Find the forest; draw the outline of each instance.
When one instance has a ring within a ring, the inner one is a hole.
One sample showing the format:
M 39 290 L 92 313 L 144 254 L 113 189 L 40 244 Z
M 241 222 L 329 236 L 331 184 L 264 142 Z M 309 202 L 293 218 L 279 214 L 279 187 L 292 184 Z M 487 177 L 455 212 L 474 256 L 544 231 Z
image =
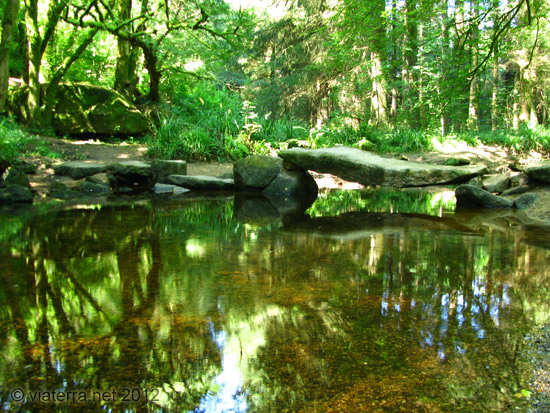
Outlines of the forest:
M 517 152 L 550 151 L 550 19 L 550 5 L 544 0 L 485 1 L 481 0 L 290 0 L 286 1 L 206 0 L 1 0 L 2 26 L 0 49 L 0 156 L 5 161 L 18 156 L 27 132 L 48 134 L 59 87 L 67 82 L 86 82 L 115 89 L 135 104 L 150 120 L 150 132 L 145 136 L 125 136 L 147 143 L 150 156 L 169 159 L 232 160 L 254 153 L 266 153 L 296 144 L 318 147 L 341 144 L 379 151 L 419 151 L 433 149 L 436 142 L 459 141 L 504 145 Z M 25 106 L 28 114 L 23 126 L 8 116 L 9 83 L 26 86 Z

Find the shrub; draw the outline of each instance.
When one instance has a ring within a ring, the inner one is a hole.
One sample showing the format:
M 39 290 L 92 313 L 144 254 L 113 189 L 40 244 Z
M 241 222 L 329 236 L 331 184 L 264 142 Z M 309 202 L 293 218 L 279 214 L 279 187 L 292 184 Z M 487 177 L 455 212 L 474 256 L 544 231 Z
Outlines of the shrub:
M 4 171 L 7 168 L 15 163 L 19 157 L 23 155 L 30 139 L 28 135 L 23 132 L 11 119 L 5 118 L 0 118 L 0 172 Z

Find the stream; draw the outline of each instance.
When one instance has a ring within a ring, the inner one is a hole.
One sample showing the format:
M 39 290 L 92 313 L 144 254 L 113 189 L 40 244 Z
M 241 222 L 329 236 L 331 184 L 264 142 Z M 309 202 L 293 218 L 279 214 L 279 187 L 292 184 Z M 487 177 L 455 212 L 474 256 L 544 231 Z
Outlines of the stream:
M 3 357 L 0 361 L 1 406 L 10 411 L 120 411 L 261 412 L 394 411 L 425 412 L 530 410 L 533 394 L 533 370 L 526 335 L 550 320 L 550 230 L 516 225 L 510 211 L 455 211 L 453 191 L 369 190 L 323 191 L 302 217 L 262 213 L 261 201 L 237 200 L 226 194 L 208 197 L 191 195 L 177 199 L 128 197 L 104 202 L 40 205 L 0 214 L 0 346 Z

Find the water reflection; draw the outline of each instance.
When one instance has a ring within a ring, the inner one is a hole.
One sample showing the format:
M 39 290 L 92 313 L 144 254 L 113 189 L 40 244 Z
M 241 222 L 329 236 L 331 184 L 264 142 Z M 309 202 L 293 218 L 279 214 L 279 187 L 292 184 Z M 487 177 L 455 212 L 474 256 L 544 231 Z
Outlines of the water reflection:
M 529 366 L 522 357 L 523 336 L 535 323 L 548 320 L 549 250 L 524 242 L 524 234 L 512 228 L 487 228 L 483 231 L 451 213 L 419 215 L 419 204 L 441 209 L 439 202 L 423 201 L 408 210 L 353 212 L 353 196 L 336 194 L 334 199 L 309 208 L 311 217 L 274 226 L 240 221 L 234 215 L 233 202 L 224 199 L 48 211 L 0 219 L 0 272 L 4 286 L 0 291 L 0 344 L 4 357 L 0 364 L 3 409 L 67 411 L 93 409 L 172 411 L 343 411 L 402 410 L 410 411 L 499 410 L 523 408 L 527 402 L 520 392 L 528 386 Z M 116 392 L 117 398 L 50 404 L 30 399 L 31 390 Z M 16 403 L 9 395 L 13 388 L 22 388 L 28 398 Z M 135 394 L 134 400 L 122 401 L 127 394 Z M 377 198 L 367 208 L 376 208 Z

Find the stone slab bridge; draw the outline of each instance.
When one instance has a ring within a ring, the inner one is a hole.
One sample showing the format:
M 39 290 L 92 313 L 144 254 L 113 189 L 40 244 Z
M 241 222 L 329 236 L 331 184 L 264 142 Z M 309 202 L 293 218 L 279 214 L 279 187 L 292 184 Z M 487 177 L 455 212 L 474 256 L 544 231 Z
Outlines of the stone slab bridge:
M 476 176 L 486 174 L 487 168 L 481 165 L 455 166 L 437 165 L 384 158 L 373 153 L 354 148 L 341 146 L 330 148 L 316 149 L 294 148 L 278 152 L 278 156 L 284 160 L 291 163 L 304 170 L 310 170 L 322 173 L 329 173 L 351 182 L 357 182 L 363 185 L 374 185 L 396 187 L 409 187 L 450 184 L 465 182 Z

